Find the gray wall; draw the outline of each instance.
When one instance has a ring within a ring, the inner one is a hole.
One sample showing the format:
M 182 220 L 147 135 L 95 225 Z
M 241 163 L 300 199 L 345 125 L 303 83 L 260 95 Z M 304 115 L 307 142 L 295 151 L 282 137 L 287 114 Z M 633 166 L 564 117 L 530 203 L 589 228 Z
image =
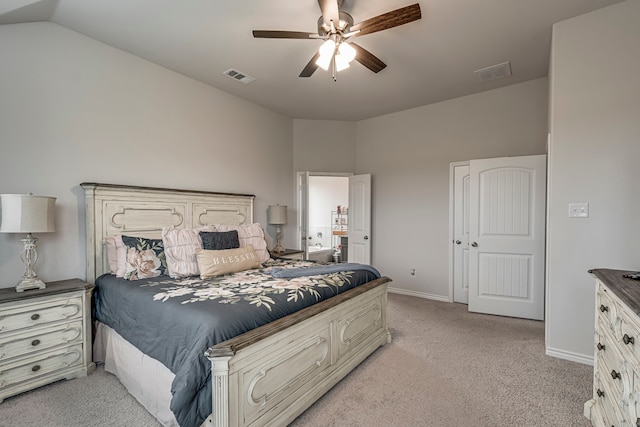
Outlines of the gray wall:
M 640 0 L 631 0 L 559 23 L 554 26 L 550 74 L 550 128 L 551 132 L 549 218 L 547 301 L 547 353 L 565 358 L 589 362 L 593 357 L 594 280 L 586 271 L 591 268 L 640 269 L 640 199 L 638 195 L 640 176 L 640 86 L 638 82 L 640 66 Z M 568 219 L 568 205 L 572 202 L 588 202 L 591 216 L 587 219 Z
M 340 121 L 310 120 L 293 119 L 293 144 L 294 172 L 301 172 L 307 171 L 316 172 L 353 173 L 355 166 L 356 122 Z
M 409 294 L 438 299 L 447 299 L 449 294 L 449 166 L 451 162 L 494 157 L 541 154 L 546 152 L 548 85 L 544 78 L 363 121 L 357 123 L 356 173 L 372 173 L 373 199 L 372 262 L 385 274 L 393 279 L 392 287 Z M 410 276 L 410 269 L 416 269 L 415 277 Z
M 293 205 L 293 155 L 291 119 L 51 23 L 30 23 L 0 26 L 0 56 L 2 63 L 0 74 L 0 193 L 32 193 L 57 197 L 55 233 L 38 235 L 40 256 L 36 269 L 42 279 L 48 281 L 72 277 L 85 278 L 85 245 L 83 193 L 78 184 L 88 181 L 256 194 L 255 219 L 263 224 L 272 238 L 276 230 L 266 226 L 266 209 L 269 204 Z M 18 255 L 22 249 L 19 235 L 0 234 L 0 287 L 13 287 L 24 271 Z M 286 243 L 295 243 L 295 224 L 290 224 L 284 233 Z

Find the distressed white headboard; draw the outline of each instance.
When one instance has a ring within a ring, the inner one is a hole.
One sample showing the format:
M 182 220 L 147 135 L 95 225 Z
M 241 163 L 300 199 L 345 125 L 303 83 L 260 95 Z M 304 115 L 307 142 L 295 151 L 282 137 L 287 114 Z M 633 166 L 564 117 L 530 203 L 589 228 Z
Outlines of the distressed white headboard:
M 109 270 L 105 247 L 105 237 L 113 235 L 122 234 L 153 238 L 161 238 L 162 227 L 173 226 L 177 228 L 195 228 L 213 224 L 249 224 L 253 222 L 253 204 L 255 196 L 251 195 L 144 187 L 94 183 L 81 183 L 85 195 L 86 249 L 86 281 L 93 284 L 96 278 Z

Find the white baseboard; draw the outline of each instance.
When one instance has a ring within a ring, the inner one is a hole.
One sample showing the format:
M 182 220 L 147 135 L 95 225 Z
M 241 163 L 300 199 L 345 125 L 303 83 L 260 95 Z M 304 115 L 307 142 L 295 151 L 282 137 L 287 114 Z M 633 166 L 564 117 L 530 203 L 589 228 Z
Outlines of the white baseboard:
M 411 296 L 427 299 L 435 300 L 445 302 L 451 302 L 448 297 L 420 292 L 407 290 L 393 287 L 389 287 L 387 292 L 393 293 Z
M 594 360 L 593 356 L 585 355 L 547 347 L 545 353 L 545 354 L 549 356 L 571 361 L 579 363 L 594 366 Z

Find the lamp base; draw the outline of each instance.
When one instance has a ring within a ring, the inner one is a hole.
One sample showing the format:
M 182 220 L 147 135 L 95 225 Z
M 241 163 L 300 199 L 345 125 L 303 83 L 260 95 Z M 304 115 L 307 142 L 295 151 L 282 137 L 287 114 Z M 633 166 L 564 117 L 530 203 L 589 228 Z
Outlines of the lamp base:
M 278 244 L 278 245 L 275 246 L 272 251 L 275 253 L 281 253 L 285 252 L 285 248 Z
M 32 277 L 30 278 L 22 278 L 18 283 L 15 288 L 16 288 L 16 292 L 22 292 L 26 290 L 33 289 L 45 289 L 46 287 L 45 283 L 37 277 Z

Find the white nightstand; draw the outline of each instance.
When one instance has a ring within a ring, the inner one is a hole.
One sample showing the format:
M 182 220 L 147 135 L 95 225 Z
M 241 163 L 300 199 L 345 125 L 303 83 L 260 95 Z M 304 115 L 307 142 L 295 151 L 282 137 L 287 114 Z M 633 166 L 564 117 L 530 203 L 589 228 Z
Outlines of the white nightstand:
M 94 286 L 77 279 L 46 283 L 46 289 L 38 289 L 17 293 L 14 288 L 0 289 L 0 402 L 9 397 L 61 379 L 70 379 L 86 375 L 95 367 L 91 355 L 91 293 Z
M 275 258 L 282 258 L 294 260 L 303 260 L 304 258 L 304 251 L 295 249 L 285 249 L 283 252 L 279 253 L 274 252 L 270 255 Z

